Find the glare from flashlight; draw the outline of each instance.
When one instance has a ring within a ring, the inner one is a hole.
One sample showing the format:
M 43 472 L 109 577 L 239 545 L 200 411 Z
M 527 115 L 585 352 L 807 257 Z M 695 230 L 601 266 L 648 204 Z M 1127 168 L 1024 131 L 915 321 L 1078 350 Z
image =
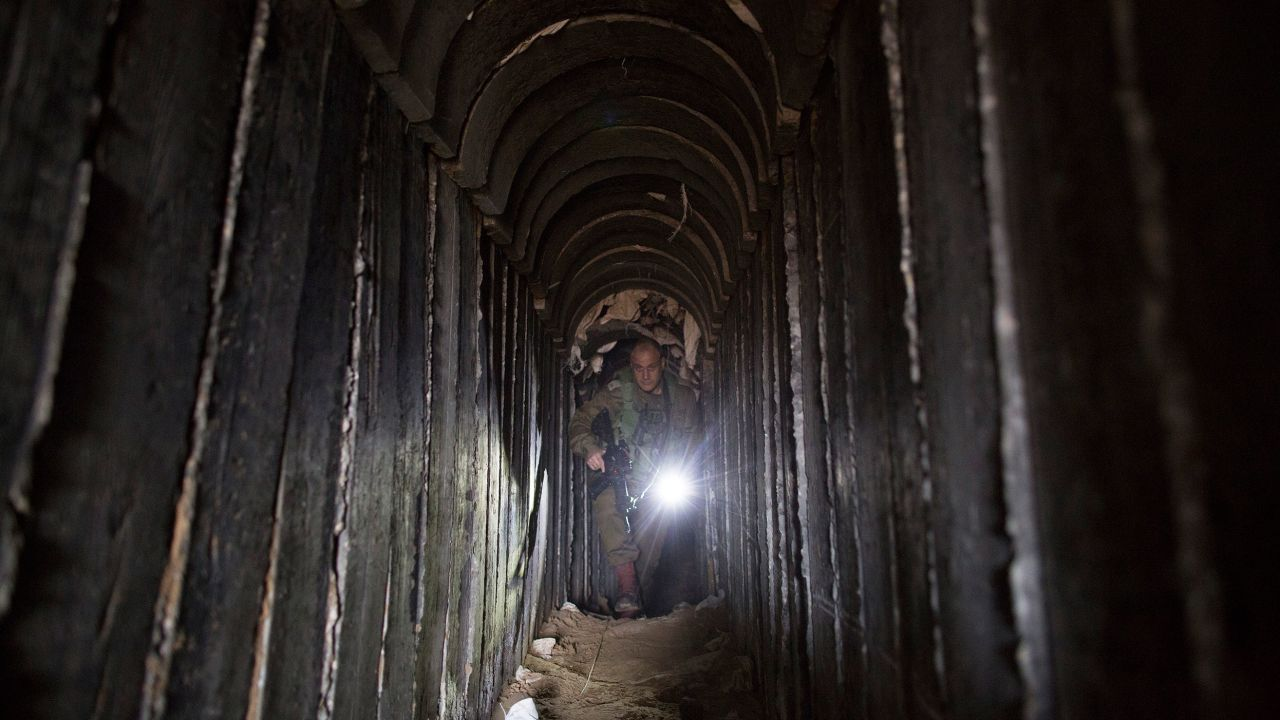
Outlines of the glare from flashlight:
M 675 469 L 665 469 L 659 472 L 654 482 L 653 491 L 662 504 L 669 507 L 679 506 L 685 503 L 692 493 L 691 483 L 687 475 L 682 471 Z

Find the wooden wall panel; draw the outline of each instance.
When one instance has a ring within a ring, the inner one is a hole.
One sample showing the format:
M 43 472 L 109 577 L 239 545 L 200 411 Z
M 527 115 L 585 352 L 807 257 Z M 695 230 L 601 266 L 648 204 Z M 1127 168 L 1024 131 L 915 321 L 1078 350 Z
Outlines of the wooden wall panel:
M 957 23 L 965 23 L 970 3 L 900 3 L 897 23 L 904 107 L 903 156 L 910 193 L 909 222 L 918 305 L 919 353 L 923 408 L 927 418 L 933 530 L 937 545 L 938 598 L 948 701 L 954 717 L 985 718 L 1020 716 L 1022 687 L 1014 656 L 1017 640 L 1011 608 L 1008 568 L 1012 550 L 1005 526 L 1005 504 L 1000 459 L 999 391 L 996 372 L 989 235 L 981 175 L 974 50 L 970 34 L 954 32 Z
M 716 492 L 732 503 L 753 487 L 761 505 L 753 528 L 769 528 L 766 561 L 758 563 L 738 537 L 747 526 L 728 513 L 708 512 L 713 579 L 734 598 L 736 625 L 756 654 L 777 717 L 1237 717 L 1275 706 L 1254 678 L 1275 666 L 1275 625 L 1247 585 L 1271 577 L 1274 555 L 1262 538 L 1274 483 L 1258 485 L 1264 468 L 1275 468 L 1275 413 L 1260 347 L 1276 336 L 1261 277 L 1275 270 L 1275 254 L 1263 251 L 1277 214 L 1259 201 L 1275 181 L 1252 145 L 1265 136 L 1260 71 L 1269 52 L 1248 30 L 1250 10 L 1123 2 L 1082 6 L 1069 13 L 1002 2 L 919 3 L 844 3 L 797 139 L 779 158 L 770 226 L 759 242 L 760 272 L 745 274 L 730 303 L 707 392 L 721 427 L 715 438 Z M 744 455 L 741 443 L 762 428 L 772 453 Z M 777 400 L 741 391 L 761 378 Z M 762 366 L 744 360 L 748 348 L 764 345 Z M 1249 327 L 1250 343 L 1231 339 L 1241 326 Z
M 5 565 L 0 590 L 14 590 L 12 608 L 0 607 L 5 698 L 22 717 L 477 717 L 487 714 L 541 617 L 565 597 L 564 583 L 543 583 L 544 574 L 564 578 L 570 551 L 555 539 L 565 528 L 547 504 L 569 493 L 560 472 L 535 480 L 542 459 L 563 469 L 566 377 L 533 311 L 529 288 L 481 233 L 473 210 L 372 80 L 330 7 L 287 0 L 263 0 L 189 12 L 127 3 L 115 16 L 5 8 L 28 45 L 4 63 L 31 71 L 4 100 L 6 129 L 50 141 L 22 146 L 30 159 L 4 165 L 5 212 L 35 255 L 6 256 L 4 321 L 19 352 L 6 353 L 6 401 L 5 491 L 26 494 L 15 468 L 31 466 L 30 509 L 5 519 L 3 551 L 19 565 Z M 59 365 L 52 419 L 41 437 L 34 399 Z M 64 353 L 47 359 L 62 338 L 55 283 L 70 289 Z M 59 102 L 70 110 L 46 131 L 34 122 Z M 89 112 L 96 93 L 106 102 L 100 120 Z M 20 261 L 39 271 L 19 278 Z
M 999 1 L 982 7 L 987 33 L 978 46 L 991 71 L 983 79 L 983 119 L 991 146 L 988 173 L 997 268 L 997 311 L 1015 321 L 996 330 L 1008 344 L 1000 360 L 1016 356 L 1025 403 L 1022 416 L 1009 419 L 1026 423 L 1026 472 L 1011 489 L 1028 495 L 1014 510 L 1015 519 L 1038 530 L 1038 557 L 1021 553 L 1014 561 L 1040 564 L 1047 648 L 1036 671 L 1038 707 L 1065 717 L 1150 715 L 1174 718 L 1192 716 L 1195 705 L 1187 648 L 1187 628 L 1177 569 L 1175 511 L 1160 410 L 1161 379 L 1149 362 L 1148 322 L 1164 301 L 1150 291 L 1158 281 L 1143 226 L 1149 211 L 1139 193 L 1125 116 L 1116 97 L 1140 90 L 1126 83 L 1113 9 L 1099 4 L 1075 13 L 1029 12 Z
M 254 12 L 253 3 L 241 2 L 194 10 L 162 3 L 141 3 L 122 8 L 107 41 L 101 80 L 102 120 L 91 130 L 81 129 L 77 143 L 88 146 L 92 172 L 51 420 L 33 453 L 31 502 L 13 604 L 0 629 L 5 658 L 3 686 L 15 713 L 33 717 L 138 717 L 145 679 L 155 689 L 163 668 L 148 669 L 148 656 L 158 659 L 166 629 L 154 627 L 159 589 L 170 557 L 177 501 L 196 435 L 204 431 L 194 409 L 202 363 L 217 353 L 206 345 L 210 311 L 221 301 L 209 283 L 218 266 L 243 68 Z M 5 163 L 6 174 L 34 173 L 40 166 Z M 167 42 L 171 32 L 189 39 L 177 46 Z
M 325 86 L 315 105 L 324 116 L 315 168 L 333 181 L 316 182 L 310 204 L 306 238 L 307 252 L 293 355 L 293 373 L 289 383 L 288 418 L 277 488 L 274 552 L 274 592 L 264 591 L 264 603 L 269 603 L 269 627 L 259 626 L 260 649 L 264 632 L 267 654 L 254 660 L 263 664 L 262 717 L 283 717 L 302 708 L 319 708 L 325 674 L 326 617 L 330 576 L 335 562 L 333 535 L 337 480 L 339 476 L 356 263 L 362 157 L 372 93 L 370 75 L 354 60 L 351 41 L 331 17 L 324 22 L 322 36 L 330 37 Z M 283 9 L 278 9 L 276 19 L 287 19 Z
M 336 392 L 321 405 L 322 395 L 291 397 L 291 387 L 310 378 L 305 367 L 295 369 L 298 347 L 315 342 L 305 332 L 345 344 L 346 337 L 301 322 L 304 283 L 318 281 L 306 271 L 310 251 L 324 252 L 310 241 L 315 202 L 325 200 L 319 186 L 322 160 L 340 162 L 335 153 L 356 154 L 360 127 L 339 115 L 314 112 L 332 92 L 353 92 L 357 119 L 363 112 L 361 74 L 327 60 L 351 48 L 333 42 L 337 29 L 331 12 L 303 3 L 279 3 L 272 7 L 263 38 L 270 51 L 246 82 L 253 82 L 253 124 L 245 136 L 244 181 L 237 199 L 233 242 L 219 328 L 220 343 L 202 461 L 199 467 L 189 553 L 182 573 L 184 586 L 204 591 L 183 592 L 175 631 L 181 638 L 170 662 L 165 714 L 178 717 L 241 716 L 248 712 L 251 695 L 260 711 L 262 698 L 250 687 L 265 670 L 269 625 L 274 613 L 274 589 L 264 587 L 269 574 L 280 574 L 279 539 L 283 491 L 281 474 L 298 459 L 285 457 L 290 417 L 298 401 L 303 408 L 309 397 L 332 413 Z M 325 122 L 337 122 L 346 133 L 328 138 L 340 145 L 324 154 Z M 332 389 L 342 387 L 330 355 L 327 378 Z M 303 73 L 309 67 L 333 68 L 333 75 Z M 340 328 L 346 323 L 345 315 L 322 316 Z M 253 662 L 246 662 L 246 648 L 252 648 Z
M 9 501 L 0 506 L 0 616 L 7 611 L 13 590 L 22 536 L 20 515 L 29 503 L 31 448 L 48 422 L 53 380 L 59 363 L 76 257 L 83 238 L 83 217 L 92 167 L 85 156 L 84 128 L 97 126 L 100 113 L 94 111 L 101 94 L 99 67 L 103 46 L 109 39 L 108 2 L 72 3 L 11 2 L 0 11 L 0 71 L 9 83 L 0 108 L 0 156 L 8 167 L 26 171 L 0 173 L 0 205 L 4 210 L 0 228 L 6 246 L 0 257 L 0 299 L 7 311 L 0 317 L 0 490 Z
M 1280 88 L 1267 80 L 1279 54 L 1267 31 L 1266 9 L 1242 4 L 1173 4 L 1134 0 L 1112 11 L 1134 190 L 1144 211 L 1140 236 L 1155 279 L 1149 295 L 1162 312 L 1148 316 L 1146 357 L 1158 384 L 1160 415 L 1174 506 L 1180 588 L 1185 597 L 1191 671 L 1202 716 L 1240 717 L 1280 715 L 1280 701 L 1269 680 L 1280 671 L 1280 622 L 1264 589 L 1280 582 L 1280 552 L 1272 541 L 1280 489 L 1280 391 L 1275 380 L 1275 354 L 1280 345 L 1280 313 L 1275 312 L 1280 208 L 1273 200 L 1280 191 L 1276 152 L 1265 150 L 1277 121 Z
M 425 155 L 421 144 L 405 135 L 399 117 L 387 99 L 380 95 L 372 106 L 367 162 L 362 189 L 361 251 L 366 264 L 360 282 L 357 330 L 361 335 L 357 371 L 354 455 L 345 493 L 349 503 L 338 543 L 347 545 L 342 607 L 335 717 L 363 717 L 371 706 L 402 717 L 411 713 L 415 646 L 413 594 L 417 558 L 417 500 L 424 472 L 424 317 L 427 193 Z

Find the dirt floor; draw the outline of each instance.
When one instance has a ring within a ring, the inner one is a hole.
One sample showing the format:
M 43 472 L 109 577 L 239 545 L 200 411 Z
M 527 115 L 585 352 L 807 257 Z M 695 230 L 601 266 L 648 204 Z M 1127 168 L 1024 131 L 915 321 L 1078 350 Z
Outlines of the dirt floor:
M 735 652 L 727 631 L 726 614 L 713 597 L 696 607 L 681 603 L 669 616 L 631 620 L 611 620 L 584 612 L 569 604 L 554 613 L 537 635 L 545 640 L 534 643 L 493 717 L 550 720 L 763 720 L 762 703 L 751 688 L 752 668 L 750 659 Z M 538 715 L 527 715 L 528 703 L 511 710 L 525 698 L 532 698 Z

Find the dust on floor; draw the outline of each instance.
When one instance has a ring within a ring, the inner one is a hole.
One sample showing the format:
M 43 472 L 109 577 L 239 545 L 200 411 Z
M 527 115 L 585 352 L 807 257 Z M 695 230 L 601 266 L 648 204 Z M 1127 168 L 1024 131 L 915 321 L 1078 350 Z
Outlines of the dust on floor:
M 550 642 L 535 643 L 514 681 L 505 691 L 493 717 L 501 718 L 520 700 L 531 697 L 541 720 L 762 720 L 764 706 L 752 689 L 752 666 L 749 658 L 734 651 L 727 629 L 727 614 L 713 599 L 695 608 L 682 603 L 669 616 L 631 620 L 608 619 L 581 611 L 569 603 L 554 613 L 536 637 L 556 639 L 548 655 L 538 657 Z

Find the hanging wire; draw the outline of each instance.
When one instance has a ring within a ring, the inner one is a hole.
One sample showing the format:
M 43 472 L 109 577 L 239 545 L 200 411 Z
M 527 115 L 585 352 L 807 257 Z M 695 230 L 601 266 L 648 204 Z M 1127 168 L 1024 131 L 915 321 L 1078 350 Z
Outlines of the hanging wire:
M 686 223 L 689 211 L 689 204 L 686 185 L 681 182 L 681 195 L 683 210 L 680 221 L 667 239 L 668 243 L 674 240 L 677 235 Z

